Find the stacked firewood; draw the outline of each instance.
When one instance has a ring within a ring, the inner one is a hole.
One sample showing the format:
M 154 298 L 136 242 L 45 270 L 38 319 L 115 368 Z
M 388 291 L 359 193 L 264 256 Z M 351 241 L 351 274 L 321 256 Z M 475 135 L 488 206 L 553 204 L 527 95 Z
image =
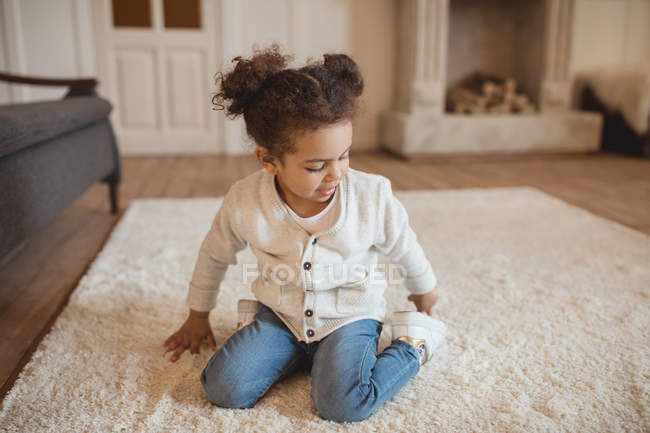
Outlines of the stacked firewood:
M 459 114 L 498 113 L 534 113 L 536 109 L 526 94 L 516 92 L 517 84 L 515 78 L 503 78 L 476 73 L 449 90 L 447 100 L 447 111 Z

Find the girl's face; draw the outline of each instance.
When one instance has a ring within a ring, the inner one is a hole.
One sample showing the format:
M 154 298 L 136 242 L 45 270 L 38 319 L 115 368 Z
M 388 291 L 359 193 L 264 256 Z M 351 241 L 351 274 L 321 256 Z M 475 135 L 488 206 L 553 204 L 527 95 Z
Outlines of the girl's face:
M 280 195 L 285 201 L 299 216 L 306 217 L 314 215 L 326 207 L 347 170 L 349 166 L 349 155 L 352 139 L 352 125 L 350 120 L 326 126 L 312 132 L 305 132 L 294 138 L 295 153 L 283 155 L 282 161 L 275 159 L 271 161 L 264 161 L 267 150 L 259 145 L 255 150 L 255 155 L 268 172 L 276 176 Z

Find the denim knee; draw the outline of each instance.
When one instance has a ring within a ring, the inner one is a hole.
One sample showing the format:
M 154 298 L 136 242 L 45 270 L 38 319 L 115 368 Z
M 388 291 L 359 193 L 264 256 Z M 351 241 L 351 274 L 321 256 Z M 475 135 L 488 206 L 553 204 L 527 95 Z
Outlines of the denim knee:
M 319 416 L 326 420 L 338 422 L 356 422 L 361 421 L 369 417 L 373 411 L 372 405 L 365 405 L 361 392 L 357 389 L 351 389 L 346 393 L 341 390 L 339 392 L 331 390 L 320 390 L 312 388 L 312 398 Z
M 209 399 L 212 403 L 223 408 L 243 409 L 253 407 L 257 399 L 240 384 L 235 383 L 227 378 L 222 369 L 215 368 L 209 363 L 201 374 L 200 380 Z

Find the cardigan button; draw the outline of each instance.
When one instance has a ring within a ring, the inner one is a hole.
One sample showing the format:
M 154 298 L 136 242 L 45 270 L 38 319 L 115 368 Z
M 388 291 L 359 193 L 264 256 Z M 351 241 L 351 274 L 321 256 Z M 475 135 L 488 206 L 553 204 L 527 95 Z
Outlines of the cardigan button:
M 307 336 L 310 338 L 314 336 L 315 334 L 315 333 L 312 329 L 308 329 L 310 330 L 307 330 Z
M 305 262 L 303 266 L 304 269 L 306 270 L 310 270 L 312 265 L 311 264 L 310 262 Z
M 305 311 L 305 316 L 310 317 L 313 315 L 313 311 L 310 309 L 309 309 Z

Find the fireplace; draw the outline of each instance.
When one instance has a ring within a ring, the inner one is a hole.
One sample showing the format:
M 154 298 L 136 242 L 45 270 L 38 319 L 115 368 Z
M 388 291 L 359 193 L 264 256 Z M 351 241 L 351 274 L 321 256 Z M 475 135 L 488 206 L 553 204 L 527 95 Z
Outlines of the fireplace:
M 508 113 L 517 112 L 530 113 L 538 111 L 541 85 L 542 56 L 536 54 L 543 52 L 542 37 L 544 33 L 544 5 L 542 0 L 483 0 L 478 2 L 471 0 L 451 0 L 449 11 L 449 24 L 446 89 L 447 111 L 459 113 Z
M 397 2 L 398 54 L 395 110 L 384 114 L 382 121 L 382 147 L 409 158 L 418 155 L 541 152 L 582 152 L 598 150 L 602 123 L 601 115 L 594 113 L 571 110 L 569 66 L 573 0 L 402 0 Z

